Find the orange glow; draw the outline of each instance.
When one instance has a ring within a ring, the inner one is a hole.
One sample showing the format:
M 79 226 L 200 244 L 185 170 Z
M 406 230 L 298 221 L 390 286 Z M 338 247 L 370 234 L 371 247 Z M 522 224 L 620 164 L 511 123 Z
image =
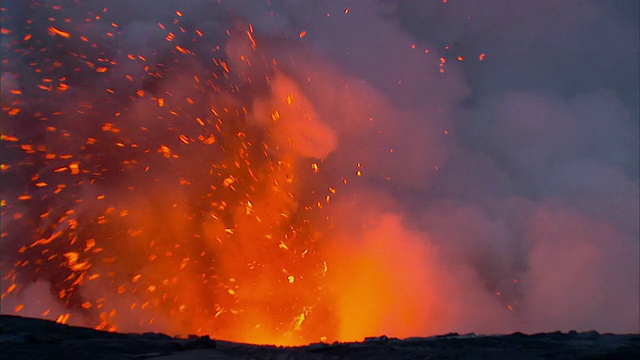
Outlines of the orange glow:
M 423 334 L 431 326 L 436 326 L 439 316 L 438 312 L 434 305 L 434 295 L 431 290 L 435 277 L 425 265 L 424 260 L 433 257 L 432 250 L 425 246 L 418 236 L 404 230 L 399 217 L 389 214 L 381 217 L 376 226 L 366 233 L 361 241 L 350 241 L 346 239 L 336 239 L 326 251 L 327 265 L 327 281 L 333 289 L 334 303 L 331 308 L 337 313 L 338 320 L 336 337 L 342 341 L 361 341 L 364 337 L 384 334 L 400 337 L 408 337 Z
M 88 325 L 102 330 L 135 332 L 154 331 L 183 335 L 194 334 L 241 342 L 298 345 L 321 341 L 361 340 L 366 336 L 410 336 L 424 334 L 424 324 L 437 321 L 430 285 L 434 275 L 424 270 L 431 251 L 401 224 L 401 219 L 393 214 L 374 213 L 365 221 L 360 209 L 346 211 L 340 207 L 358 194 L 353 183 L 362 183 L 375 173 L 373 160 L 351 159 L 358 167 L 335 177 L 326 159 L 338 146 L 337 135 L 318 114 L 308 94 L 274 64 L 264 73 L 270 90 L 246 103 L 232 97 L 246 85 L 236 86 L 231 78 L 238 64 L 214 58 L 217 73 L 190 73 L 179 80 L 188 84 L 166 89 L 130 88 L 131 109 L 111 109 L 90 124 L 95 130 L 77 137 L 70 128 L 53 123 L 48 129 L 79 141 L 76 149 L 63 151 L 2 134 L 2 138 L 46 165 L 46 175 L 30 179 L 38 192 L 15 194 L 8 202 L 25 201 L 20 208 L 42 198 L 52 204 L 37 211 L 44 225 L 20 252 L 35 256 L 16 263 L 15 269 L 29 266 L 42 272 L 54 272 L 61 277 L 53 295 L 67 308 L 55 320 L 60 323 L 94 321 Z M 252 28 L 237 32 L 246 46 L 244 67 L 258 50 Z M 109 67 L 86 62 L 90 72 L 119 74 L 116 62 L 101 62 Z M 214 86 L 218 75 L 234 86 L 226 93 Z M 336 230 L 334 221 L 358 224 L 353 232 Z M 100 107 L 81 102 L 72 108 L 77 114 Z M 190 50 L 175 45 L 173 55 L 183 58 Z M 127 54 L 131 64 L 146 60 L 142 55 Z M 204 101 L 199 93 L 180 93 L 191 87 L 207 93 Z M 49 91 L 57 82 L 49 78 L 40 87 Z M 49 31 L 63 38 L 71 35 L 51 26 Z M 120 180 L 114 189 L 103 179 L 116 177 Z M 367 163 L 367 177 L 351 181 L 363 176 L 363 166 L 358 161 Z M 17 116 L 19 108 L 7 107 L 6 112 Z M 13 285 L 6 292 L 16 294 L 21 287 Z M 138 114 L 136 104 L 144 104 L 148 108 Z M 64 112 L 41 116 L 65 118 Z M 13 214 L 13 219 L 25 221 L 28 216 Z M 109 95 L 100 90 L 99 102 Z M 210 111 L 191 112 L 196 106 Z M 67 89 L 60 78 L 60 92 Z M 126 74 L 127 84 L 135 78 Z

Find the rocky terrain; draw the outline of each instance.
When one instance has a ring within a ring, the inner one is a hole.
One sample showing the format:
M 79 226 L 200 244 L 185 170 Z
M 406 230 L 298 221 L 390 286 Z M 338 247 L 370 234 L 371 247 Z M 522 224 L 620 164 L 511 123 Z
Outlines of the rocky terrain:
M 545 333 L 529 335 L 521 334 L 482 336 L 471 334 L 464 335 L 454 334 L 423 338 L 394 339 L 383 336 L 354 343 L 314 344 L 301 347 L 290 347 L 260 346 L 216 340 L 206 337 L 175 338 L 162 334 L 149 333 L 141 334 L 127 334 L 103 332 L 87 328 L 67 326 L 44 320 L 4 315 L 0 315 L 0 357 L 5 360 L 14 359 L 157 359 L 169 360 L 190 359 L 392 359 L 593 359 L 640 359 L 640 334 L 601 334 L 594 332 Z

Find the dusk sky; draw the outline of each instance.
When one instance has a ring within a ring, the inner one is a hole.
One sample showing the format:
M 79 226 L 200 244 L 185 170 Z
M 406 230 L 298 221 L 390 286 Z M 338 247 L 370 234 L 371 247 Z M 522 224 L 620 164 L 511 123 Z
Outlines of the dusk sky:
M 2 210 L 0 242 L 2 313 L 46 318 L 72 324 L 129 332 L 160 331 L 172 334 L 206 334 L 236 341 L 285 344 L 361 339 L 366 336 L 424 336 L 449 332 L 497 333 L 586 330 L 626 333 L 640 331 L 639 54 L 640 7 L 636 1 L 539 0 L 218 1 L 206 0 L 17 1 L 2 1 L 2 122 Z

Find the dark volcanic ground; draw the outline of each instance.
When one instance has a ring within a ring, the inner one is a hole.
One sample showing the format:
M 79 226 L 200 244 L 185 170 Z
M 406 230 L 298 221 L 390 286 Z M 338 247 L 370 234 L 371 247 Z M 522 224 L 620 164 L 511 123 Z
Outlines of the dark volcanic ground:
M 171 359 L 408 359 L 640 359 L 640 334 L 625 335 L 601 334 L 595 332 L 575 333 L 551 333 L 528 335 L 518 333 L 504 336 L 449 335 L 424 338 L 397 339 L 384 337 L 370 339 L 357 343 L 314 344 L 302 347 L 286 348 L 242 344 L 213 340 L 208 337 L 176 338 L 161 334 L 129 334 L 111 333 L 85 328 L 67 326 L 44 320 L 4 315 L 0 315 L 0 358 L 4 360 L 15 359 Z

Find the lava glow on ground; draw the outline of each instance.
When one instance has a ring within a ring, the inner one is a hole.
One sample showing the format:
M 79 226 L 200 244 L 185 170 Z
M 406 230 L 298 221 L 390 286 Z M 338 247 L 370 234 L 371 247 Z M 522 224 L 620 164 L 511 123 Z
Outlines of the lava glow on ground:
M 392 86 L 417 88 L 432 86 L 419 110 L 411 110 L 412 98 L 387 96 L 375 86 L 386 85 L 387 77 L 360 80 L 357 69 L 331 61 L 317 36 L 319 25 L 299 24 L 277 17 L 268 0 L 260 6 L 265 16 L 254 16 L 251 3 L 215 1 L 158 2 L 157 8 L 120 1 L 106 2 L 64 0 L 56 1 L 2 1 L 2 311 L 113 331 L 194 334 L 243 342 L 291 345 L 322 341 L 355 340 L 383 334 L 403 337 L 466 329 L 495 320 L 494 332 L 517 329 L 527 305 L 527 290 L 539 295 L 545 272 L 534 272 L 557 250 L 536 239 L 553 236 L 566 240 L 562 249 L 586 264 L 604 263 L 627 251 L 623 243 L 599 258 L 600 244 L 594 241 L 585 247 L 571 241 L 573 233 L 615 238 L 620 232 L 592 220 L 595 216 L 518 193 L 505 195 L 491 212 L 512 231 L 527 231 L 527 245 L 504 246 L 504 252 L 486 241 L 463 252 L 449 247 L 456 234 L 421 228 L 404 216 L 413 193 L 425 194 L 444 172 L 447 158 L 461 152 L 449 142 L 453 105 L 469 93 L 455 64 L 485 62 L 485 52 L 470 53 L 447 46 L 429 48 L 409 37 L 385 38 L 401 31 L 394 25 L 378 40 L 398 47 Z M 377 37 L 356 26 L 358 16 L 373 16 L 368 6 L 325 4 L 315 9 L 321 21 L 333 21 L 348 40 Z M 455 227 L 453 218 L 469 224 L 472 234 L 489 234 L 471 227 L 485 216 L 460 202 L 442 201 L 439 210 L 421 209 L 425 223 L 440 229 Z M 431 79 L 423 83 L 404 70 L 417 66 Z M 557 218 L 574 227 L 552 233 Z M 510 104 L 531 100 L 523 95 L 515 95 Z M 412 121 L 426 112 L 429 121 Z

